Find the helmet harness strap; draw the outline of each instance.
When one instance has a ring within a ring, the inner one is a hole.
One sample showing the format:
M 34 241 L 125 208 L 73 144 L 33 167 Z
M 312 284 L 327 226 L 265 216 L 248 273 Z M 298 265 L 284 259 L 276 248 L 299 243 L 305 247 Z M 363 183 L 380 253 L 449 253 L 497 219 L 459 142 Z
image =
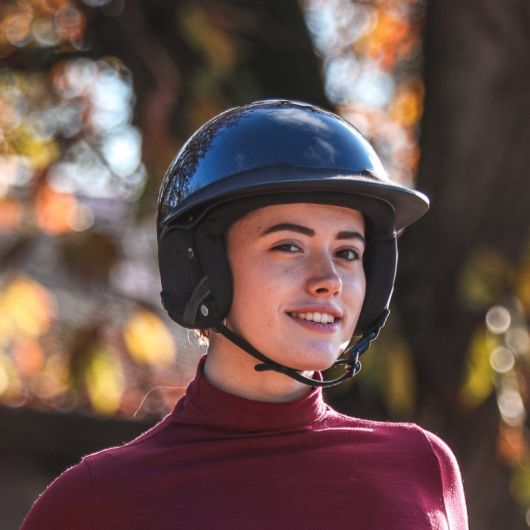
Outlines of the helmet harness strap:
M 255 358 L 262 362 L 255 366 L 255 370 L 259 372 L 272 370 L 285 375 L 297 381 L 312 387 L 328 387 L 336 385 L 356 375 L 361 369 L 361 363 L 358 358 L 367 350 L 369 346 L 378 336 L 387 319 L 390 312 L 386 307 L 373 325 L 366 331 L 358 341 L 348 346 L 342 354 L 348 357 L 337 360 L 333 366 L 344 366 L 345 373 L 335 379 L 329 380 L 320 380 L 304 376 L 298 371 L 280 364 L 270 359 L 260 352 L 242 337 L 238 335 L 231 330 L 222 322 L 220 318 L 215 318 L 212 328 L 224 336 L 233 343 Z M 210 314 L 216 304 L 209 304 L 209 308 L 204 302 L 200 309 L 202 313 Z

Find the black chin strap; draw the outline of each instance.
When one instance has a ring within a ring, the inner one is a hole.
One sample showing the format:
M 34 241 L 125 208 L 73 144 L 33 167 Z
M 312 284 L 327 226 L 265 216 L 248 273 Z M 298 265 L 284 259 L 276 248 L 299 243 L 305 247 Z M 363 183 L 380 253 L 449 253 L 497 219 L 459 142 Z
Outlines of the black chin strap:
M 270 359 L 264 355 L 255 348 L 246 340 L 229 329 L 225 324 L 218 320 L 213 324 L 213 328 L 239 347 L 262 362 L 254 367 L 256 371 L 275 371 L 286 375 L 297 381 L 312 387 L 328 387 L 336 385 L 356 375 L 361 369 L 361 364 L 359 358 L 368 348 L 372 341 L 377 338 L 381 329 L 384 325 L 390 312 L 388 309 L 384 309 L 379 317 L 357 342 L 350 344 L 343 353 L 344 358 L 337 360 L 333 366 L 344 366 L 345 373 L 334 379 L 325 381 L 307 377 L 294 369 L 282 365 Z

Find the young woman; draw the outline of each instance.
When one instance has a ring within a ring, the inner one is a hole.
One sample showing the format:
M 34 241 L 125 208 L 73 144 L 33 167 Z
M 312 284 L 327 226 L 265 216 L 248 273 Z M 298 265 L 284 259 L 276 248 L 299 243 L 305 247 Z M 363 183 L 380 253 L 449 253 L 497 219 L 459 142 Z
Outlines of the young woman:
M 337 116 L 308 104 L 276 100 L 258 102 L 224 112 L 200 128 L 188 141 L 167 171 L 159 199 L 158 235 L 163 304 L 171 317 L 182 326 L 203 330 L 209 341 L 208 353 L 199 363 L 197 374 L 173 412 L 147 433 L 126 445 L 91 455 L 59 477 L 38 500 L 21 528 L 28 530 L 47 528 L 90 529 L 319 529 L 467 529 L 467 517 L 461 478 L 454 456 L 439 438 L 415 425 L 377 422 L 343 416 L 322 402 L 321 387 L 339 383 L 360 371 L 359 357 L 377 336 L 386 319 L 397 263 L 396 232 L 423 216 L 429 206 L 425 195 L 390 182 L 372 148 L 356 129 Z M 335 364 L 345 367 L 342 375 L 328 382 L 319 373 Z

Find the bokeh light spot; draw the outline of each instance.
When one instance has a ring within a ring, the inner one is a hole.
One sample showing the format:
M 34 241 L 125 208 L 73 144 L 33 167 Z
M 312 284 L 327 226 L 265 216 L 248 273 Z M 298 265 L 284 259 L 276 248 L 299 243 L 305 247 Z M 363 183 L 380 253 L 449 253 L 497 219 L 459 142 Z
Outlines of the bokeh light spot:
M 525 327 L 515 327 L 507 330 L 505 340 L 508 347 L 521 354 L 525 354 L 529 353 L 530 349 L 530 335 L 528 331 Z
M 60 38 L 56 31 L 55 25 L 51 19 L 47 18 L 39 18 L 33 22 L 31 30 L 33 38 L 37 44 L 43 47 L 50 47 L 59 44 Z
M 490 363 L 493 369 L 497 372 L 503 374 L 508 372 L 514 368 L 515 362 L 515 358 L 513 352 L 509 349 L 505 347 L 499 346 L 492 351 L 490 357 Z
M 21 277 L 10 282 L 0 294 L 0 311 L 2 315 L 6 320 L 11 328 L 12 337 L 18 335 L 29 337 L 36 337 L 46 332 L 51 324 L 55 311 L 55 305 L 54 300 L 48 290 L 35 281 L 28 278 Z
M 124 378 L 118 356 L 113 352 L 103 348 L 99 348 L 91 354 L 87 369 L 85 375 L 85 382 L 87 387 L 87 391 L 92 405 L 95 411 L 101 414 L 110 416 L 115 414 L 120 405 L 125 386 Z
M 511 318 L 510 313 L 505 307 L 497 305 L 490 308 L 486 315 L 486 324 L 490 332 L 497 334 L 501 334 L 506 332 L 510 326 L 511 322 Z
M 124 328 L 124 339 L 128 350 L 132 358 L 139 362 L 149 364 L 168 364 L 174 361 L 176 353 L 175 345 L 172 337 L 164 322 L 156 314 L 146 311 L 137 311 L 129 320 Z
M 138 130 L 132 127 L 127 127 L 119 130 L 105 138 L 102 148 L 102 151 L 108 164 L 112 171 L 120 176 L 125 177 L 133 173 L 139 167 L 141 160 L 141 135 Z
M 35 205 L 35 214 L 37 223 L 40 229 L 52 235 L 57 235 L 67 233 L 71 231 L 71 226 L 68 221 L 69 212 L 77 206 L 77 202 L 74 196 L 68 193 L 61 193 L 48 186 L 44 186 L 39 192 Z
M 81 232 L 89 229 L 93 226 L 95 218 L 94 211 L 88 206 L 79 203 L 72 207 L 68 210 L 66 220 L 68 224 L 73 230 L 77 232 Z
M 512 426 L 522 425 L 526 417 L 525 407 L 520 394 L 516 389 L 503 389 L 498 396 L 497 400 L 500 413 L 506 424 Z

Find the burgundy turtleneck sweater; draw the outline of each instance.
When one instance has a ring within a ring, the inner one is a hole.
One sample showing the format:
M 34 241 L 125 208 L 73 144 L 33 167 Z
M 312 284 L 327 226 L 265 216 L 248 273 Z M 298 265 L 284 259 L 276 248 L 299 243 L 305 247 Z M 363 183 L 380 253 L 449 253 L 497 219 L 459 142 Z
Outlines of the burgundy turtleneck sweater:
M 347 417 L 336 412 L 323 402 L 321 391 L 317 389 L 295 402 L 273 403 L 247 400 L 225 392 L 211 385 L 202 374 L 203 359 L 196 376 L 172 413 L 153 428 L 130 443 L 85 457 L 82 462 L 63 473 L 37 501 L 24 522 L 21 530 L 65 529 L 72 530 L 207 530 L 212 529 L 303 530 L 378 530 L 467 529 L 467 516 L 461 479 L 455 457 L 441 440 L 415 425 L 376 422 Z

